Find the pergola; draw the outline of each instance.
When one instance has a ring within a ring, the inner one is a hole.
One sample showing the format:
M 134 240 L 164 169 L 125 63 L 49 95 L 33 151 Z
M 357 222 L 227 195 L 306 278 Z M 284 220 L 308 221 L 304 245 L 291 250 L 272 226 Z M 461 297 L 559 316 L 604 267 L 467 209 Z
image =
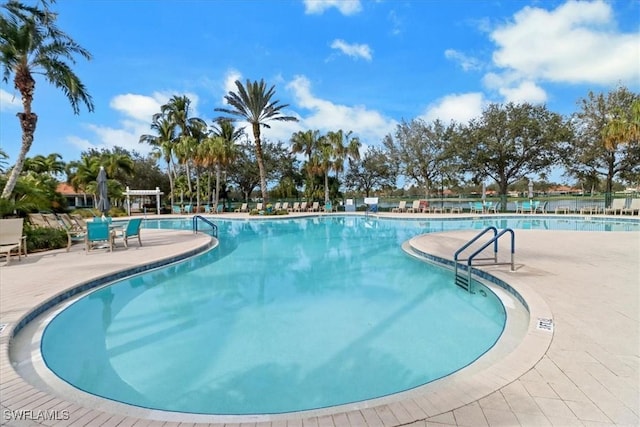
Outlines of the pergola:
M 160 208 L 160 196 L 164 194 L 157 186 L 154 190 L 131 190 L 127 185 L 126 191 L 122 194 L 126 196 L 127 208 L 127 212 L 130 217 L 131 215 L 131 205 L 130 196 L 151 196 L 156 195 L 156 211 L 159 216 L 161 211 Z

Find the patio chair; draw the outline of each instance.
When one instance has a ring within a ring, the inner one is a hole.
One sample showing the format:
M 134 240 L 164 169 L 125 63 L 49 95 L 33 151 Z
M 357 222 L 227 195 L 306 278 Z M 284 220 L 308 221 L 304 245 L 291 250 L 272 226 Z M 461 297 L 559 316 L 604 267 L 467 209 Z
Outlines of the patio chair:
M 287 211 L 289 211 L 289 203 L 287 202 L 283 202 L 282 205 L 281 209 Z
M 319 202 L 313 202 L 312 206 L 307 209 L 308 212 L 318 212 L 319 210 Z
M 187 214 L 191 214 L 193 212 L 193 208 L 191 204 L 189 204 L 184 206 L 184 212 Z
M 172 213 L 175 214 L 181 214 L 182 212 L 182 210 L 180 206 L 178 205 L 173 205 L 172 208 Z
M 297 212 L 303 212 L 307 211 L 307 202 L 305 201 L 306 202 L 301 202 L 300 204 Z
M 242 203 L 241 207 L 234 210 L 234 212 L 242 213 L 243 212 L 248 212 L 248 204 L 246 203 Z
M 482 202 L 469 202 L 470 212 L 471 213 L 484 213 L 484 206 Z
M 294 202 L 292 206 L 290 207 L 289 208 L 289 212 L 299 212 L 300 208 L 300 202 Z
M 495 202 L 497 203 L 489 202 L 488 203 L 486 209 L 487 212 L 495 213 L 499 213 L 500 211 L 501 202 Z M 455 208 L 452 208 L 452 212 L 453 214 L 453 209 Z
M 261 211 L 263 210 L 263 203 L 257 203 L 256 208 L 256 210 Z
M 607 208 L 605 208 L 604 213 L 605 214 L 613 213 L 615 216 L 618 211 L 622 216 L 622 211 L 625 207 L 626 201 L 626 199 L 619 198 L 617 199 L 613 199 L 611 206 Z
M 420 200 L 414 200 L 411 207 L 407 209 L 407 213 L 414 213 L 419 212 L 421 211 L 420 206 Z
M 50 227 L 48 222 L 47 221 L 41 213 L 31 213 L 27 215 L 29 222 L 33 227 L 40 228 L 48 228 Z
M 77 227 L 67 227 L 63 221 L 59 220 L 57 216 L 53 214 L 41 214 L 47 223 L 49 228 L 51 228 L 64 231 L 67 235 L 67 244 L 66 251 L 69 252 L 72 244 L 75 242 L 80 242 L 84 240 L 85 236 L 85 230 L 81 228 Z
M 282 205 L 281 202 L 276 202 L 276 203 L 273 208 L 274 211 L 278 211 L 282 209 Z
M 541 203 L 540 201 L 534 201 L 532 209 L 533 213 L 537 213 L 546 214 L 547 210 L 548 202 Z
M 142 218 L 134 218 L 129 220 L 125 227 L 123 228 L 120 236 L 114 236 L 123 238 L 124 246 L 128 248 L 128 239 L 132 237 L 138 237 L 139 246 L 142 246 L 141 241 L 140 233 L 141 229 Z
M 633 216 L 634 212 L 638 212 L 639 216 L 640 214 L 640 198 L 633 198 L 629 206 L 621 210 L 621 214 L 629 213 L 629 214 Z
M 6 261 L 4 265 L 8 265 L 11 258 L 11 253 L 15 250 L 17 250 L 19 260 L 21 260 L 21 254 L 24 249 L 26 255 L 26 239 L 23 238 L 23 233 L 24 218 L 14 218 L 12 219 L 0 219 L 0 253 L 6 255 Z
M 113 251 L 114 233 L 110 230 L 108 222 L 99 221 L 87 222 L 87 232 L 85 236 L 86 254 L 93 249 L 95 244 L 102 244 L 106 242 L 111 253 Z
M 324 207 L 324 211 L 325 213 L 329 213 L 333 212 L 333 206 L 331 202 L 332 201 L 329 201 L 325 203 Z
M 406 201 L 400 201 L 398 207 L 392 208 L 392 213 L 398 213 L 405 212 L 406 210 Z

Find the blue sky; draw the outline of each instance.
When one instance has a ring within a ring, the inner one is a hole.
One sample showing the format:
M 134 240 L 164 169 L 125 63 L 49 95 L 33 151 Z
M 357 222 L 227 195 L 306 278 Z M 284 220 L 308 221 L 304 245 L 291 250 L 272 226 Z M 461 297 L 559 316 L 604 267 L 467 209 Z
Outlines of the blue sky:
M 59 26 L 93 54 L 93 61 L 80 60 L 74 68 L 93 96 L 96 112 L 74 115 L 64 94 L 38 78 L 33 107 L 39 118 L 35 141 L 29 155 L 59 153 L 65 161 L 76 160 L 84 149 L 119 146 L 145 153 L 149 147 L 138 143 L 139 136 L 149 132 L 151 117 L 173 94 L 190 96 L 196 115 L 210 121 L 236 79 L 264 79 L 276 88 L 276 99 L 290 106 L 284 111 L 301 119 L 298 123 L 276 123 L 263 134 L 269 140 L 287 142 L 294 131 L 312 129 L 353 131 L 366 146 L 378 144 L 403 118 L 465 122 L 479 115 L 487 102 L 541 102 L 557 113 L 569 114 L 577 110 L 576 102 L 591 90 L 605 93 L 622 84 L 637 92 L 640 88 L 640 2 L 634 0 L 607 2 L 432 0 L 215 0 L 61 0 L 53 6 L 59 13 Z M 0 145 L 14 163 L 20 146 L 20 129 L 15 113 L 21 109 L 19 96 L 11 83 L 0 85 Z

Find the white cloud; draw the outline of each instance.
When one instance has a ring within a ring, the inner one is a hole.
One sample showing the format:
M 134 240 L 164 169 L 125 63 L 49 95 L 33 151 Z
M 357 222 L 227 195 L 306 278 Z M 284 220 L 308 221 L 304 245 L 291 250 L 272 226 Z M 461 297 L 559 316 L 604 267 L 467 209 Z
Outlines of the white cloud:
M 130 93 L 114 96 L 109 103 L 110 107 L 123 115 L 117 126 L 106 126 L 94 124 L 87 124 L 83 126 L 93 135 L 89 138 L 83 138 L 73 135 L 66 137 L 68 142 L 82 150 L 95 149 L 111 149 L 117 146 L 144 154 L 149 153 L 151 148 L 148 144 L 139 144 L 140 135 L 152 133 L 150 127 L 153 115 L 160 112 L 161 106 L 169 101 L 172 96 L 176 95 L 180 96 L 185 95 L 191 100 L 190 110 L 190 116 L 195 117 L 199 116 L 197 108 L 199 100 L 198 94 L 190 93 L 184 93 L 177 91 L 168 91 L 164 92 L 155 92 L 150 96 Z
M 339 50 L 346 55 L 355 58 L 362 58 L 368 61 L 372 61 L 372 52 L 369 46 L 365 44 L 355 44 L 357 43 L 350 44 L 340 39 L 336 39 L 331 43 L 331 48 Z
M 447 49 L 444 54 L 446 59 L 452 60 L 460 64 L 464 71 L 477 70 L 481 68 L 480 62 L 477 58 L 470 57 L 460 52 L 453 49 Z
M 617 31 L 612 9 L 608 3 L 599 0 L 588 2 L 569 1 L 551 11 L 533 7 L 526 7 L 514 15 L 513 21 L 499 27 L 491 33 L 491 39 L 497 44 L 497 49 L 493 54 L 494 64 L 508 72 L 514 72 L 523 79 L 570 83 L 580 83 L 608 85 L 623 82 L 638 82 L 639 78 L 638 67 L 640 56 L 639 32 L 631 33 L 621 33 Z
M 287 135 L 283 140 L 288 141 L 292 133 L 298 130 L 317 129 L 322 132 L 333 131 L 341 129 L 345 131 L 353 131 L 354 136 L 358 136 L 363 144 L 374 145 L 379 144 L 386 135 L 394 131 L 397 124 L 395 120 L 384 116 L 379 112 L 367 109 L 364 105 L 349 106 L 337 104 L 314 96 L 311 91 L 311 84 L 305 76 L 296 76 L 286 87 L 293 95 L 295 106 L 310 112 L 308 115 L 300 114 L 300 123 L 282 123 L 283 127 L 278 123 L 278 128 L 286 129 Z M 272 127 L 276 128 L 275 122 Z
M 15 111 L 20 109 L 21 105 L 21 99 L 19 95 L 15 95 L 8 92 L 0 88 L 0 111 Z
M 170 95 L 155 93 L 151 96 L 140 95 L 128 93 L 130 94 L 116 95 L 110 102 L 110 107 L 122 113 L 126 116 L 134 118 L 141 121 L 151 122 L 152 116 L 160 111 L 160 107 L 170 99 Z
M 360 0 L 304 0 L 305 10 L 305 14 L 322 14 L 326 10 L 335 7 L 341 13 L 348 16 L 360 12 L 362 8 Z
M 501 88 L 499 91 L 504 98 L 505 102 L 521 103 L 542 104 L 547 101 L 547 94 L 543 89 L 531 81 L 522 81 L 517 87 L 507 88 Z
M 439 120 L 446 124 L 452 121 L 465 124 L 471 120 L 480 116 L 484 108 L 488 102 L 482 93 L 467 93 L 463 94 L 456 94 L 448 95 L 435 101 L 433 104 L 429 105 L 425 111 L 420 117 L 427 122 Z
M 223 85 L 224 93 L 223 97 L 221 100 L 221 104 L 227 106 L 226 102 L 224 98 L 230 91 L 237 92 L 237 87 L 235 81 L 242 79 L 242 75 L 238 70 L 232 69 L 227 72 L 225 76 Z

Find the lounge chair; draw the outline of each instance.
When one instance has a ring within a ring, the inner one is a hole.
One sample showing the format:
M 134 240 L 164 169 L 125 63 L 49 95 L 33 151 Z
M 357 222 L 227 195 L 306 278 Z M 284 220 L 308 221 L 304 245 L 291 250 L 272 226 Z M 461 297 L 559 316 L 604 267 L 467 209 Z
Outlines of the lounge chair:
M 392 213 L 398 213 L 405 212 L 406 210 L 406 201 L 400 201 L 398 207 L 392 208 Z
M 11 253 L 17 249 L 19 261 L 21 258 L 21 254 L 24 249 L 26 255 L 26 239 L 24 239 L 22 234 L 23 230 L 24 220 L 23 218 L 16 218 L 12 219 L 4 219 L 0 220 L 0 253 L 7 255 L 5 265 L 9 264 L 11 257 Z
M 277 202 L 274 206 L 273 209 L 274 211 L 278 211 L 282 209 L 281 204 L 281 202 Z
M 86 224 L 86 220 L 81 216 L 77 214 L 72 214 L 74 215 L 69 215 L 76 224 L 78 230 L 86 230 L 87 226 Z
M 257 203 L 256 208 L 256 210 L 261 211 L 263 210 L 263 203 Z
M 324 212 L 326 213 L 330 213 L 334 211 L 333 205 L 330 200 L 324 205 Z
M 281 209 L 287 211 L 289 211 L 289 203 L 287 202 L 283 202 Z
M 407 209 L 407 213 L 416 213 L 421 211 L 420 206 L 420 200 L 414 200 L 411 207 Z
M 486 206 L 486 211 L 489 213 L 498 213 L 500 212 L 500 208 L 501 202 L 495 202 L 497 203 L 489 202 L 488 202 Z M 452 209 L 452 214 L 454 208 L 450 208 Z
M 211 206 L 207 205 L 205 205 L 203 206 L 204 210 L 204 214 L 205 213 L 209 214 L 212 213 Z
M 541 203 L 540 201 L 535 201 L 533 205 L 533 213 L 538 213 L 545 214 L 547 209 L 548 203 L 548 202 Z
M 520 203 L 516 202 L 516 213 L 525 213 L 525 211 L 529 213 L 533 213 L 532 203 L 528 201 L 524 201 Z
M 94 244 L 99 243 L 107 243 L 110 252 L 113 252 L 114 233 L 110 230 L 108 222 L 102 221 L 87 222 L 87 232 L 85 236 L 86 252 L 87 253 L 94 248 Z
M 312 206 L 308 208 L 307 209 L 308 212 L 319 212 L 319 202 L 313 202 Z
M 117 237 L 122 237 L 124 242 L 124 246 L 128 248 L 128 239 L 132 237 L 138 237 L 139 246 L 142 246 L 141 241 L 140 232 L 141 228 L 142 218 L 134 218 L 129 220 L 124 228 L 123 228 L 120 236 L 114 236 Z
M 628 208 L 627 207 L 622 209 L 621 214 L 629 213 L 630 215 L 634 215 L 634 212 L 638 212 L 639 216 L 640 214 L 640 198 L 633 198 Z
M 300 210 L 300 203 L 298 202 L 294 202 L 292 207 L 290 208 L 289 209 L 290 212 L 299 212 Z
M 307 202 L 305 201 L 306 202 L 301 202 L 300 204 L 297 212 L 303 212 L 307 211 Z
M 484 213 L 484 204 L 481 202 L 469 202 L 470 212 L 470 213 L 474 213 L 479 214 Z
M 626 199 L 619 198 L 617 199 L 613 199 L 611 206 L 607 208 L 605 208 L 604 213 L 605 214 L 614 213 L 612 214 L 616 215 L 618 211 L 621 215 L 626 203 Z
M 241 207 L 234 210 L 234 212 L 240 213 L 244 212 L 248 212 L 248 204 L 246 203 L 242 203 Z
M 178 205 L 173 205 L 172 208 L 172 213 L 175 214 L 181 214 L 182 212 L 182 210 L 180 206 Z
M 50 228 L 56 229 L 64 231 L 67 235 L 68 242 L 67 244 L 66 251 L 69 252 L 71 245 L 75 242 L 80 242 L 84 240 L 85 236 L 85 230 L 78 227 L 74 227 L 68 228 L 63 221 L 60 220 L 56 215 L 52 214 L 41 214 L 45 220 L 48 225 L 46 225 Z
M 31 213 L 27 215 L 29 222 L 33 227 L 40 228 L 50 228 L 50 225 L 41 213 Z
M 193 212 L 193 208 L 191 204 L 189 204 L 184 206 L 184 213 L 189 214 L 191 214 Z

